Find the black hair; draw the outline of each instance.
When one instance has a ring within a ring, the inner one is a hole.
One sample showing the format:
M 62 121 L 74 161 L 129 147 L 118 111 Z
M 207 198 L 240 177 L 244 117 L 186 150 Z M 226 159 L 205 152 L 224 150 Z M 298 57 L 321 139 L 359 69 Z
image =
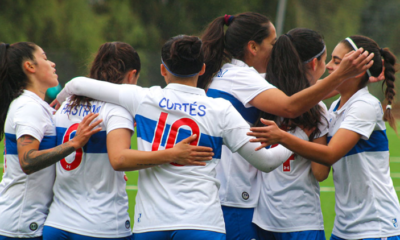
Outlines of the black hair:
M 382 84 L 382 89 L 386 84 L 385 97 L 386 100 L 389 105 L 393 104 L 395 93 L 395 74 L 399 69 L 399 64 L 396 63 L 396 58 L 394 54 L 387 48 L 382 49 L 374 40 L 365 36 L 355 35 L 350 37 L 353 42 L 355 43 L 358 48 L 362 48 L 370 53 L 374 53 L 373 64 L 369 70 L 372 77 L 378 77 L 382 73 L 383 67 L 385 67 L 384 75 L 385 79 Z M 387 108 L 384 112 L 384 121 L 388 121 L 390 126 L 397 132 L 396 121 L 390 108 Z M 366 86 L 369 80 L 368 74 L 365 74 L 362 79 L 359 87 L 360 89 Z M 341 43 L 345 44 L 350 50 L 354 50 L 350 43 L 346 40 L 342 40 Z M 384 61 L 384 65 L 382 63 L 382 58 Z
M 167 41 L 162 48 L 161 52 L 161 56 L 168 69 L 173 73 L 177 75 L 189 75 L 194 74 L 200 72 L 203 66 L 204 62 L 204 56 L 201 50 L 202 45 L 202 41 L 198 37 L 194 36 L 179 35 L 172 38 Z
M 197 86 L 200 88 L 206 89 L 212 81 L 212 78 L 215 74 L 221 68 L 224 61 L 228 62 L 233 58 L 244 60 L 245 51 L 248 41 L 254 41 L 259 44 L 270 35 L 270 22 L 268 18 L 261 14 L 252 12 L 244 12 L 229 18 L 228 23 L 224 16 L 218 17 L 209 24 L 202 37 L 203 45 L 203 50 L 205 59 L 206 69 L 205 73 L 200 77 Z M 225 24 L 229 26 L 225 33 L 224 28 Z
M 140 57 L 134 48 L 130 45 L 126 43 L 122 42 L 106 42 L 100 46 L 94 60 L 91 65 L 89 77 L 95 79 L 108 82 L 115 83 L 122 83 L 125 76 L 129 71 L 133 70 L 137 70 L 136 75 L 139 74 L 141 67 Z M 70 100 L 69 109 L 71 109 L 82 104 L 87 106 L 87 108 L 90 108 L 90 101 L 93 99 L 83 96 L 79 96 L 73 95 Z
M 4 43 L 0 43 L 0 141 L 3 137 L 4 133 L 5 122 L 8 110 L 11 103 L 14 99 L 21 95 L 29 83 L 29 80 L 23 69 L 23 62 L 29 60 L 35 61 L 34 53 L 38 48 L 36 44 L 29 42 L 19 42 L 9 45 Z
M 325 48 L 325 44 L 321 35 L 315 31 L 303 28 L 296 28 L 283 35 L 278 38 L 272 50 L 271 57 L 268 64 L 266 77 L 268 81 L 289 96 L 290 96 L 306 88 L 310 87 L 309 75 L 307 73 L 307 63 L 314 58 L 320 60 Z M 278 116 L 263 112 L 261 112 L 260 117 L 277 121 L 281 121 L 281 126 L 286 126 L 290 130 L 298 126 L 309 129 L 315 128 L 314 132 L 310 135 L 310 141 L 321 133 L 317 126 L 323 121 L 327 121 L 323 116 L 321 105 L 316 105 L 305 113 L 293 119 L 285 118 L 282 119 Z M 259 121 L 256 125 L 262 125 Z

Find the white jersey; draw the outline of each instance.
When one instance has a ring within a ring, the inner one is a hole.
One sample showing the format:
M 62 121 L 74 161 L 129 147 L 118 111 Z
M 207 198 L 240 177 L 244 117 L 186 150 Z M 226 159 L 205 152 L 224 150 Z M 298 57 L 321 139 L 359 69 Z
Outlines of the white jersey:
M 54 184 L 54 199 L 45 225 L 71 232 L 76 234 L 98 238 L 119 238 L 131 235 L 130 222 L 128 211 L 128 200 L 126 192 L 126 183 L 124 177 L 124 172 L 118 172 L 113 169 L 109 161 L 106 142 L 106 136 L 111 130 L 123 128 L 133 130 L 133 120 L 131 114 L 121 107 L 113 104 L 96 101 L 91 101 L 91 107 L 87 109 L 86 105 L 81 105 L 69 110 L 69 103 L 65 101 L 54 117 L 57 131 L 57 144 L 61 144 L 74 137 L 79 124 L 85 116 L 91 112 L 100 114 L 98 118 L 104 121 L 99 125 L 103 130 L 91 136 L 88 142 L 82 149 L 78 150 L 56 164 L 56 180 Z
M 400 229 L 399 225 L 400 213 L 399 201 L 390 176 L 388 142 L 385 125 L 382 119 L 383 113 L 380 101 L 372 96 L 366 87 L 357 92 L 338 110 L 340 99 L 334 102 L 330 109 L 330 120 L 329 137 L 333 136 L 340 128 L 356 132 L 362 136 L 359 142 L 341 159 L 333 165 L 333 176 L 335 187 L 336 204 L 335 208 L 336 216 L 333 230 L 333 234 L 341 238 L 348 239 L 376 238 L 400 235 Z
M 138 150 L 153 151 L 173 147 L 176 143 L 196 133 L 199 138 L 190 144 L 211 147 L 215 155 L 211 161 L 207 161 L 206 166 L 182 166 L 175 164 L 164 164 L 139 171 L 138 188 L 136 199 L 134 226 L 133 233 L 139 233 L 153 231 L 179 230 L 186 229 L 204 230 L 225 233 L 225 228 L 223 216 L 218 194 L 219 182 L 215 177 L 215 168 L 221 157 L 222 144 L 225 144 L 231 151 L 235 152 L 251 138 L 245 135 L 250 129 L 246 122 L 229 102 L 223 99 L 213 99 L 206 96 L 204 90 L 197 88 L 179 84 L 169 84 L 163 90 L 159 87 L 145 88 L 129 85 L 119 92 L 120 104 L 126 108 L 134 117 L 137 123 Z
M 32 92 L 24 90 L 23 94 L 14 100 L 11 104 L 8 111 L 5 126 L 5 131 L 4 174 L 0 186 L 0 236 L 6 236 L 14 238 L 32 238 L 42 236 L 43 225 L 48 213 L 48 209 L 52 200 L 53 195 L 52 191 L 55 175 L 55 167 L 53 165 L 29 175 L 26 175 L 22 170 L 19 161 L 17 149 L 17 139 L 24 135 L 29 135 L 40 141 L 39 150 L 45 150 L 56 146 L 56 133 L 52 118 L 54 110 L 38 96 Z
M 254 68 L 248 66 L 243 62 L 239 60 L 233 59 L 231 63 L 224 64 L 213 80 L 207 92 L 207 96 L 215 98 L 223 98 L 231 102 L 236 109 L 249 124 L 253 125 L 259 116 L 259 110 L 252 106 L 249 102 L 260 93 L 264 91 L 275 87 L 267 82 Z M 257 169 L 250 164 L 241 156 L 237 153 L 233 153 L 227 148 L 223 146 L 221 162 L 217 167 L 217 177 L 221 183 L 221 187 L 219 193 L 222 205 L 231 207 L 250 208 L 256 207 L 259 196 L 260 186 L 261 181 Z
M 311 170 L 311 161 L 298 155 L 292 155 L 282 166 L 269 173 L 261 173 L 263 182 L 261 189 L 260 198 L 253 217 L 253 222 L 263 229 L 268 231 L 279 232 L 292 232 L 314 230 L 324 230 L 323 218 L 320 203 L 320 187 Z M 314 138 L 325 136 L 328 132 L 328 112 L 324 102 L 319 103 L 324 113 L 319 126 L 320 134 Z M 300 130 L 300 128 L 296 128 L 296 132 Z

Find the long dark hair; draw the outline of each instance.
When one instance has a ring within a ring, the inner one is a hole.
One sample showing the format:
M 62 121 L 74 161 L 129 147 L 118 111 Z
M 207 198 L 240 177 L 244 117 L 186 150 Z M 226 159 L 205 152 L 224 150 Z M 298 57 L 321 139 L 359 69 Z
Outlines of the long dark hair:
M 20 42 L 9 45 L 4 43 L 0 43 L 0 140 L 2 140 L 4 133 L 5 122 L 8 110 L 11 102 L 16 98 L 21 95 L 23 91 L 29 83 L 28 77 L 25 73 L 22 66 L 24 61 L 31 60 L 35 63 L 34 53 L 37 49 L 37 45 L 33 43 L 29 42 Z
M 307 63 L 316 57 L 319 61 L 325 49 L 325 44 L 321 35 L 315 31 L 303 28 L 296 28 L 281 36 L 277 40 L 272 50 L 271 57 L 267 67 L 267 72 L 266 77 L 268 81 L 289 96 L 290 96 L 310 86 L 309 78 L 312 77 L 307 74 Z M 309 129 L 315 128 L 315 130 L 310 136 L 310 141 L 321 133 L 317 126 L 323 121 L 328 121 L 323 117 L 321 105 L 316 105 L 307 112 L 294 119 L 284 118 L 280 126 L 286 126 L 289 130 L 299 126 Z M 260 117 L 277 121 L 281 121 L 280 117 L 265 112 L 261 112 Z M 261 123 L 256 124 L 261 126 Z
M 141 64 L 139 56 L 135 49 L 130 45 L 126 43 L 122 42 L 108 42 L 101 45 L 92 64 L 91 65 L 89 77 L 95 79 L 108 82 L 115 83 L 121 83 L 127 72 L 131 70 L 137 70 L 137 74 L 139 74 L 141 68 Z M 86 97 L 73 95 L 70 100 L 69 109 L 73 109 L 75 107 L 80 105 L 84 105 L 88 108 L 90 108 L 90 101 L 93 99 Z
M 367 37 L 358 35 L 355 35 L 350 37 L 353 42 L 355 43 L 358 48 L 362 48 L 370 53 L 374 52 L 373 64 L 369 70 L 370 74 L 375 77 L 379 76 L 383 69 L 382 58 L 384 61 L 385 72 L 384 73 L 385 79 L 382 84 L 382 89 L 386 84 L 385 97 L 386 100 L 389 105 L 393 104 L 395 93 L 395 74 L 399 69 L 399 64 L 396 63 L 396 58 L 394 54 L 387 48 L 380 48 L 378 44 L 373 40 Z M 397 132 L 396 121 L 394 117 L 390 108 L 387 108 L 384 112 L 383 120 L 388 121 L 390 126 Z M 360 89 L 366 86 L 368 82 L 369 78 L 368 74 L 365 74 L 362 79 L 359 87 Z M 346 40 L 342 40 L 341 43 L 345 44 L 350 50 L 354 50 L 350 43 Z
M 163 46 L 161 51 L 161 55 L 162 59 L 172 73 L 182 75 L 188 75 L 193 74 L 198 72 L 202 69 L 204 62 L 204 56 L 201 50 L 202 45 L 202 41 L 197 37 L 193 36 L 180 35 L 172 38 L 167 41 Z
M 224 61 L 229 62 L 232 57 L 240 60 L 244 60 L 245 50 L 248 42 L 252 40 L 259 44 L 270 35 L 270 22 L 268 18 L 260 14 L 252 12 L 247 12 L 231 16 L 222 16 L 217 18 L 210 23 L 206 29 L 202 37 L 203 45 L 203 49 L 206 67 L 205 73 L 201 76 L 199 78 L 197 86 L 200 88 L 206 89 L 211 82 L 212 78 L 215 74 L 221 68 Z M 224 25 L 228 26 L 226 33 L 224 30 Z

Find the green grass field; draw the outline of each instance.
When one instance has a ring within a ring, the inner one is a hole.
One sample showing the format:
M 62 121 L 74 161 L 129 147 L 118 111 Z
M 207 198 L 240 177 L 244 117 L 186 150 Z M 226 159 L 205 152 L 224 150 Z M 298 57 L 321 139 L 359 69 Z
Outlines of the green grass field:
M 334 220 L 335 215 L 334 206 L 335 202 L 334 187 L 332 176 L 330 175 L 328 179 L 321 183 L 321 203 L 325 226 L 325 232 L 328 240 L 332 231 Z M 400 139 L 396 135 L 394 131 L 387 125 L 387 134 L 389 139 L 390 159 L 391 174 L 393 181 L 394 185 L 398 195 L 400 194 Z M 137 184 L 138 172 L 127 172 L 128 179 L 127 186 L 127 191 L 129 199 L 129 212 L 132 222 L 134 222 L 134 214 L 135 198 L 137 191 Z M 137 150 L 136 136 L 132 136 L 132 148 Z M 0 152 L 3 152 L 4 145 L 0 142 Z M 0 171 L 0 180 L 2 176 L 3 172 L 4 171 Z M 4 167 L 0 164 L 0 170 Z

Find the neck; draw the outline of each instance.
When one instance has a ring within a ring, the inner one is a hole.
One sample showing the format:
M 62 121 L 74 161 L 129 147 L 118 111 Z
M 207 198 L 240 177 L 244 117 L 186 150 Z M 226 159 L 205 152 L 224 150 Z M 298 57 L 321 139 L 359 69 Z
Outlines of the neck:
M 359 89 L 359 84 L 361 79 L 350 79 L 346 81 L 336 89 L 340 93 L 341 97 L 340 103 L 338 109 L 339 109 L 356 93 Z
M 30 85 L 26 87 L 26 90 L 30 91 L 34 93 L 38 96 L 43 100 L 45 99 L 46 90 L 41 89 L 37 87 Z
M 167 81 L 168 85 L 170 83 L 180 84 L 195 87 L 197 87 L 198 75 L 196 75 L 196 76 L 188 78 L 180 78 L 172 76 L 171 75 Z

